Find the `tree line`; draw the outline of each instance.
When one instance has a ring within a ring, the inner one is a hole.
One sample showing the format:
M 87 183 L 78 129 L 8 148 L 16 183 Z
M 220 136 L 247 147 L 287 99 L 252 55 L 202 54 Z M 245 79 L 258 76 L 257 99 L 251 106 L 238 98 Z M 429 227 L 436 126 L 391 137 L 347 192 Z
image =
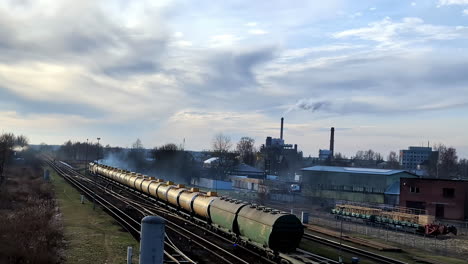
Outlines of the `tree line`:
M 29 141 L 24 135 L 20 135 L 16 136 L 12 133 L 2 133 L 0 136 L 0 185 L 4 180 L 4 175 L 5 167 L 12 161 L 15 150 L 21 150 L 25 149 L 28 145 Z
M 199 175 L 192 155 L 185 150 L 183 146 L 172 143 L 168 143 L 149 149 L 145 149 L 140 139 L 137 139 L 129 149 L 108 146 L 102 147 L 94 143 L 66 141 L 57 152 L 58 158 L 68 160 L 93 160 L 112 157 L 116 158 L 121 163 L 126 163 L 130 169 L 138 168 L 147 171 L 158 171 L 186 179 L 191 175 Z M 213 137 L 210 149 L 205 151 L 206 157 L 218 157 L 218 166 L 225 170 L 237 164 L 244 163 L 256 167 L 262 167 L 262 156 L 259 150 L 255 145 L 255 139 L 246 136 L 242 137 L 235 145 L 228 135 L 218 133 Z M 427 172 L 429 177 L 442 178 L 453 178 L 457 177 L 468 178 L 468 159 L 458 159 L 455 147 L 448 147 L 442 144 L 437 144 L 432 148 L 439 153 L 437 160 L 429 160 L 423 167 Z M 385 156 L 369 148 L 368 150 L 358 150 L 352 157 L 347 157 L 341 153 L 337 152 L 332 160 L 328 161 L 327 165 L 340 166 L 363 167 L 390 169 L 402 169 L 397 151 L 391 151 Z
M 439 178 L 468 178 L 468 160 L 465 158 L 458 158 L 456 148 L 452 147 L 448 147 L 441 143 L 440 143 L 433 146 L 433 151 L 437 151 L 438 155 L 431 157 L 421 165 L 421 169 L 426 170 L 428 177 Z M 355 155 L 349 158 L 341 153 L 336 153 L 333 160 L 333 165 L 341 166 L 353 164 L 351 166 L 373 166 L 385 169 L 404 169 L 400 162 L 400 156 L 394 151 L 390 151 L 385 160 L 383 155 L 370 149 L 368 150 L 358 150 Z

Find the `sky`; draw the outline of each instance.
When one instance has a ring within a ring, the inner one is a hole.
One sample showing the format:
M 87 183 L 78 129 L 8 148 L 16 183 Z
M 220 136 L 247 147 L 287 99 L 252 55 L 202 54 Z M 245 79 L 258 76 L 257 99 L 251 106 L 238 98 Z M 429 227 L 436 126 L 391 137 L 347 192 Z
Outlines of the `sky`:
M 67 140 L 80 141 L 102 139 L 100 143 L 127 147 L 139 137 L 145 147 L 149 148 L 171 142 L 181 144 L 185 141 L 185 148 L 192 150 L 210 149 L 213 136 L 222 132 L 236 142 L 243 136 L 251 136 L 260 146 L 267 136 L 279 137 L 280 118 L 285 117 L 285 143 L 298 144 L 305 155 L 317 156 L 319 150 L 328 148 L 330 126 L 336 127 L 335 151 L 350 156 L 359 150 L 372 149 L 386 155 L 392 150 L 437 143 L 455 147 L 460 157 L 468 157 L 468 0 L 398 1 L 391 0 L 329 1 L 276 0 L 262 1 L 196 1 L 56 0 L 1 0 L 0 8 L 0 131 L 26 135 L 32 143 L 61 144 Z

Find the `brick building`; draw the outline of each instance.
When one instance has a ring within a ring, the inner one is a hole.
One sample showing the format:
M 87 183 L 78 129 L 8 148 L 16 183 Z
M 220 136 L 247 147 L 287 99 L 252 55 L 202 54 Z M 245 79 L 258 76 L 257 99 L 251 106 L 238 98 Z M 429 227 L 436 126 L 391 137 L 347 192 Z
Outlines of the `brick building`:
M 438 179 L 422 178 L 402 178 L 400 181 L 400 206 L 427 210 L 428 214 L 433 215 L 437 218 L 460 220 L 468 219 L 468 181 Z

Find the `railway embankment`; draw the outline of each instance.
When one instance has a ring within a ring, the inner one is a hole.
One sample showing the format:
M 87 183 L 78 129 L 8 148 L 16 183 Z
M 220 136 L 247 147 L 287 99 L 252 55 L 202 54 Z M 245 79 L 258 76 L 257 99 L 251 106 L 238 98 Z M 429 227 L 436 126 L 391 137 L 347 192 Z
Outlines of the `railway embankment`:
M 54 193 L 51 185 L 42 179 L 42 169 L 39 161 L 29 156 L 26 160 L 22 159 L 9 165 L 5 171 L 5 179 L 0 186 L 0 263 L 63 263 L 63 240 L 60 216 L 54 196 Z
M 127 231 L 122 229 L 118 223 L 97 205 L 94 211 L 92 201 L 85 199 L 84 204 L 81 203 L 80 194 L 76 189 L 69 184 L 52 169 L 48 167 L 50 173 L 51 183 L 52 183 L 58 203 L 63 225 L 64 239 L 66 243 L 65 251 L 66 263 L 125 263 L 127 246 L 132 246 L 134 250 L 134 260 L 137 260 L 139 245 Z

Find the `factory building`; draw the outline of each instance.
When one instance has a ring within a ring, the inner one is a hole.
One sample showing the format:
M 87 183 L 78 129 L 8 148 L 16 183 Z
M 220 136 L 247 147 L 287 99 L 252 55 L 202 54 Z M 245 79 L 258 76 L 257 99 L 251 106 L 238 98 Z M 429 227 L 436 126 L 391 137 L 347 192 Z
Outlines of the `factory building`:
M 432 215 L 438 218 L 456 220 L 463 220 L 468 219 L 468 181 L 424 178 L 402 178 L 400 182 L 400 206 L 427 210 L 428 215 Z
M 392 170 L 329 166 L 315 166 L 301 169 L 302 194 L 306 196 L 317 197 L 328 199 L 375 203 L 385 203 L 393 205 L 399 204 L 398 200 L 399 192 L 399 184 L 400 178 L 414 178 L 418 176 L 403 170 Z
M 283 130 L 284 118 L 281 118 L 280 138 L 267 137 L 265 144 L 261 145 L 260 151 L 264 160 L 264 165 L 265 173 L 269 175 L 273 175 L 278 176 L 282 180 L 293 180 L 295 175 L 295 171 L 301 168 L 302 162 L 302 152 L 299 152 L 297 144 L 286 144 L 283 137 Z
M 426 175 L 421 169 L 420 165 L 430 162 L 436 162 L 438 158 L 438 151 L 432 151 L 432 147 L 423 147 L 411 146 L 406 150 L 400 150 L 400 159 L 399 161 L 402 168 L 408 171 L 415 173 L 419 175 Z

